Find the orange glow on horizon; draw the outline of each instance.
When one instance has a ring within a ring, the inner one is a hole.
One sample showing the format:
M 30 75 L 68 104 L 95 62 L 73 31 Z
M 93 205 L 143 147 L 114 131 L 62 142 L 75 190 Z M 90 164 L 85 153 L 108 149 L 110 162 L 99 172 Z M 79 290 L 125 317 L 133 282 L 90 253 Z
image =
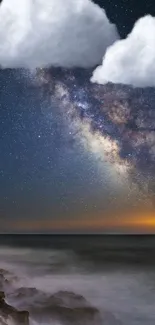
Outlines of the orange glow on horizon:
M 33 231 L 39 232 L 44 231 L 42 232 L 51 231 L 95 231 L 93 232 L 103 231 L 103 232 L 107 230 L 111 231 L 120 230 L 120 232 L 129 231 L 129 232 L 136 231 L 151 232 L 155 232 L 155 211 L 150 212 L 136 213 L 138 212 L 132 213 L 125 213 L 120 216 L 112 216 L 108 214 L 105 219 L 105 215 L 101 217 L 88 218 L 84 218 L 57 220 L 46 219 L 42 220 L 16 220 L 11 226 L 12 230 L 19 231 Z

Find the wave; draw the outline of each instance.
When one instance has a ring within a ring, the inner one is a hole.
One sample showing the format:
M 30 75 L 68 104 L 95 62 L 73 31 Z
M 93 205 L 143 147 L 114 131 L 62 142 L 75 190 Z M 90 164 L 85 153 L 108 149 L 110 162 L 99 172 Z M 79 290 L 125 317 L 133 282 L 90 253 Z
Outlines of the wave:
M 123 268 L 120 264 L 120 267 L 111 271 L 105 269 L 97 270 L 90 268 L 88 263 L 83 264 L 73 251 L 69 250 L 43 249 L 35 249 L 0 247 L 0 279 L 1 289 L 5 294 L 5 302 L 18 310 L 28 310 L 30 314 L 30 325 L 37 325 L 41 324 L 46 325 L 64 325 L 72 324 L 85 325 L 90 318 L 94 320 L 93 325 L 114 325 L 118 324 L 127 325 L 154 325 L 155 321 L 154 300 L 154 268 L 148 269 L 134 269 L 129 267 Z M 5 321 L 7 325 L 14 325 L 10 319 L 0 319 L 0 325 Z M 62 317 L 58 317 L 60 313 Z

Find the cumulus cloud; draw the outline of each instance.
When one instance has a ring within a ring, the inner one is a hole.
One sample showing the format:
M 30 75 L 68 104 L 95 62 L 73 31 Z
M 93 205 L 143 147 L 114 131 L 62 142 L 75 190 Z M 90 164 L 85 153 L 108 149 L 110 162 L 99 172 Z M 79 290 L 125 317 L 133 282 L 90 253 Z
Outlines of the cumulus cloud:
M 120 40 L 116 42 L 111 46 L 107 50 L 103 59 L 102 65 L 96 68 L 90 81 L 102 84 L 106 84 L 107 82 L 127 84 L 132 85 L 136 87 L 140 87 L 155 86 L 155 17 L 148 15 L 137 21 L 132 31 L 125 40 Z
M 113 43 L 119 37 L 115 25 L 111 24 L 106 15 L 105 11 L 95 4 L 90 0 L 65 0 L 49 0 L 3 0 L 0 9 L 0 64 L 2 68 L 13 68 L 20 67 L 31 68 L 52 66 L 71 67 L 84 67 L 82 68 L 92 67 L 100 63 L 107 47 Z

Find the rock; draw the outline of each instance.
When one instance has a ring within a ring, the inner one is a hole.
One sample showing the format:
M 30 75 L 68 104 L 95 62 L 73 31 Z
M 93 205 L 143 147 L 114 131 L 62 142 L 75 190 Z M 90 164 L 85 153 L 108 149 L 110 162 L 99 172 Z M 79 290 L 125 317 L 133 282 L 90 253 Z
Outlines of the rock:
M 43 303 L 46 301 L 47 297 L 47 295 L 43 292 L 32 287 L 26 288 L 28 287 L 21 287 L 17 289 L 14 289 L 11 293 L 10 291 L 8 295 L 7 293 L 7 298 L 10 304 L 15 303 L 15 306 L 20 309 L 23 309 L 30 310 L 33 305 L 37 305 L 43 302 Z
M 60 302 L 61 300 L 61 304 L 65 305 L 65 306 L 70 308 L 85 307 L 89 307 L 90 305 L 85 298 L 81 295 L 76 294 L 72 292 L 64 291 L 60 291 L 56 293 L 52 296 L 52 299 L 59 299 Z
M 29 312 L 27 311 L 19 311 L 15 308 L 10 305 L 8 305 L 5 301 L 5 296 L 4 292 L 0 292 L 0 316 L 1 316 L 5 318 L 11 317 L 14 322 L 18 325 L 29 325 Z
M 9 291 L 13 289 L 13 284 L 18 280 L 16 276 L 15 276 L 11 273 L 8 271 L 4 269 L 0 269 L 0 290 L 3 291 Z
M 32 311 L 32 316 L 37 320 L 42 322 L 45 321 L 49 321 L 49 319 L 60 322 L 64 325 L 93 325 L 100 325 L 102 324 L 99 312 L 96 308 L 92 307 L 85 307 L 71 308 L 63 306 L 54 305 L 52 306 L 44 307 L 34 308 Z
M 5 275 L 3 276 L 8 275 L 10 274 L 10 272 L 4 269 L 0 268 L 0 274 Z
M 60 322 L 64 325 L 98 325 L 102 324 L 100 316 L 98 309 L 90 305 L 86 299 L 81 295 L 76 294 L 72 292 L 66 291 L 59 291 L 52 295 L 48 295 L 41 291 L 34 288 L 28 288 L 22 287 L 16 290 L 15 290 L 13 294 L 9 296 L 10 300 L 12 296 L 13 301 L 16 301 L 17 308 L 23 308 L 29 311 L 30 315 L 38 322 L 47 322 L 49 325 L 56 321 Z
M 9 281 L 6 279 L 4 275 L 0 273 L 0 290 L 4 290 L 6 286 L 10 285 L 9 284 Z
M 40 295 L 41 292 L 43 296 L 45 294 L 35 288 L 32 287 L 28 288 L 24 287 L 20 287 L 10 294 L 10 298 L 11 297 L 14 299 L 19 299 L 26 298 L 24 299 L 28 298 L 37 297 Z
M 58 321 L 65 325 L 88 325 L 86 324 L 93 325 L 101 325 L 101 318 L 98 309 L 90 305 L 83 296 L 76 294 L 72 292 L 63 291 L 59 291 L 53 295 L 48 298 L 37 306 L 34 305 L 33 308 L 30 308 L 30 311 L 36 320 L 40 320 L 42 321 L 50 319 Z
M 7 325 L 7 320 L 5 319 L 1 316 L 0 317 L 0 325 Z
M 46 309 L 47 315 L 49 315 L 53 319 L 60 322 L 65 325 L 70 325 L 74 324 L 79 325 L 85 325 L 89 324 L 94 325 L 101 325 L 101 321 L 100 317 L 99 312 L 96 308 L 92 307 L 83 307 L 71 308 L 63 306 L 51 306 L 49 310 Z M 43 317 L 42 320 L 44 319 L 42 312 L 41 314 L 38 314 L 40 320 L 42 316 Z
M 0 291 L 0 302 L 5 299 L 5 295 L 3 291 Z
M 105 310 L 101 320 L 101 316 L 99 310 L 90 304 L 82 295 L 76 294 L 72 292 L 66 291 L 59 291 L 51 295 L 48 295 L 40 290 L 32 287 L 22 287 L 17 289 L 12 293 L 8 297 L 10 303 L 11 301 L 15 302 L 19 309 L 25 309 L 29 311 L 30 315 L 35 320 L 42 323 L 46 322 L 50 325 L 52 325 L 54 321 L 57 321 L 64 325 L 120 325 L 120 321 L 116 319 L 112 313 Z M 0 299 L 4 297 L 4 293 L 0 293 Z M 24 316 L 21 314 L 22 318 Z M 19 320 L 19 313 L 18 318 Z

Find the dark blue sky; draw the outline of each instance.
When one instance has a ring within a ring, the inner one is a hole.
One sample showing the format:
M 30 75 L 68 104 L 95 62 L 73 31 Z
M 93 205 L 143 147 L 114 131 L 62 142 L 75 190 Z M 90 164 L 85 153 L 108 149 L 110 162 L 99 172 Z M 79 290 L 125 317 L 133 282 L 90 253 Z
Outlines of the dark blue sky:
M 0 209 L 2 232 L 4 227 L 9 232 L 16 230 L 19 220 L 31 224 L 32 219 L 36 223 L 40 220 L 62 220 L 62 224 L 64 225 L 65 220 L 90 218 L 91 220 L 99 215 L 106 218 L 107 212 L 113 211 L 113 215 L 116 210 L 123 210 L 131 204 L 130 200 L 131 188 L 124 182 L 121 188 L 119 177 L 117 178 L 112 165 L 105 163 L 101 163 L 97 156 L 83 146 L 70 131 L 69 125 L 67 126 L 59 108 L 56 102 L 50 102 L 48 96 L 42 94 L 42 89 L 34 85 L 24 71 L 10 70 L 0 70 L 0 119 L 1 123 L 0 132 L 0 146 L 1 150 L 0 167 Z M 106 9 L 108 17 L 117 25 L 121 37 L 125 37 L 131 30 L 135 21 L 144 14 L 149 13 L 154 14 L 155 9 L 151 1 L 143 1 L 139 2 L 122 0 L 118 1 L 98 1 L 94 1 Z M 80 76 L 80 79 L 84 85 L 84 77 Z
M 155 16 L 155 4 L 153 0 L 136 0 L 138 1 L 132 0 L 95 0 L 94 2 L 99 5 L 105 9 L 110 20 L 117 25 L 118 30 L 121 37 L 124 38 L 126 37 L 128 33 L 130 33 L 132 29 L 135 22 L 141 17 L 147 14 L 151 14 L 151 15 Z
M 18 71 L 4 70 L 0 76 L 1 80 L 0 91 L 0 118 L 2 126 L 0 130 L 0 145 L 1 149 L 0 172 L 1 215 L 3 220 L 8 219 L 8 230 L 9 228 L 9 220 L 24 218 L 28 219 L 35 218 L 53 218 L 76 217 L 80 215 L 86 215 L 90 211 L 95 213 L 101 209 L 106 209 L 110 203 L 113 184 L 107 182 L 108 177 L 106 166 L 102 171 L 102 178 L 99 171 L 97 162 L 90 154 L 84 151 L 82 146 L 72 138 L 65 126 L 63 120 L 57 107 L 53 105 L 50 109 L 46 108 L 49 104 L 42 100 L 38 88 L 32 87 L 31 82 Z M 110 198 L 106 202 L 103 198 L 104 195 Z

